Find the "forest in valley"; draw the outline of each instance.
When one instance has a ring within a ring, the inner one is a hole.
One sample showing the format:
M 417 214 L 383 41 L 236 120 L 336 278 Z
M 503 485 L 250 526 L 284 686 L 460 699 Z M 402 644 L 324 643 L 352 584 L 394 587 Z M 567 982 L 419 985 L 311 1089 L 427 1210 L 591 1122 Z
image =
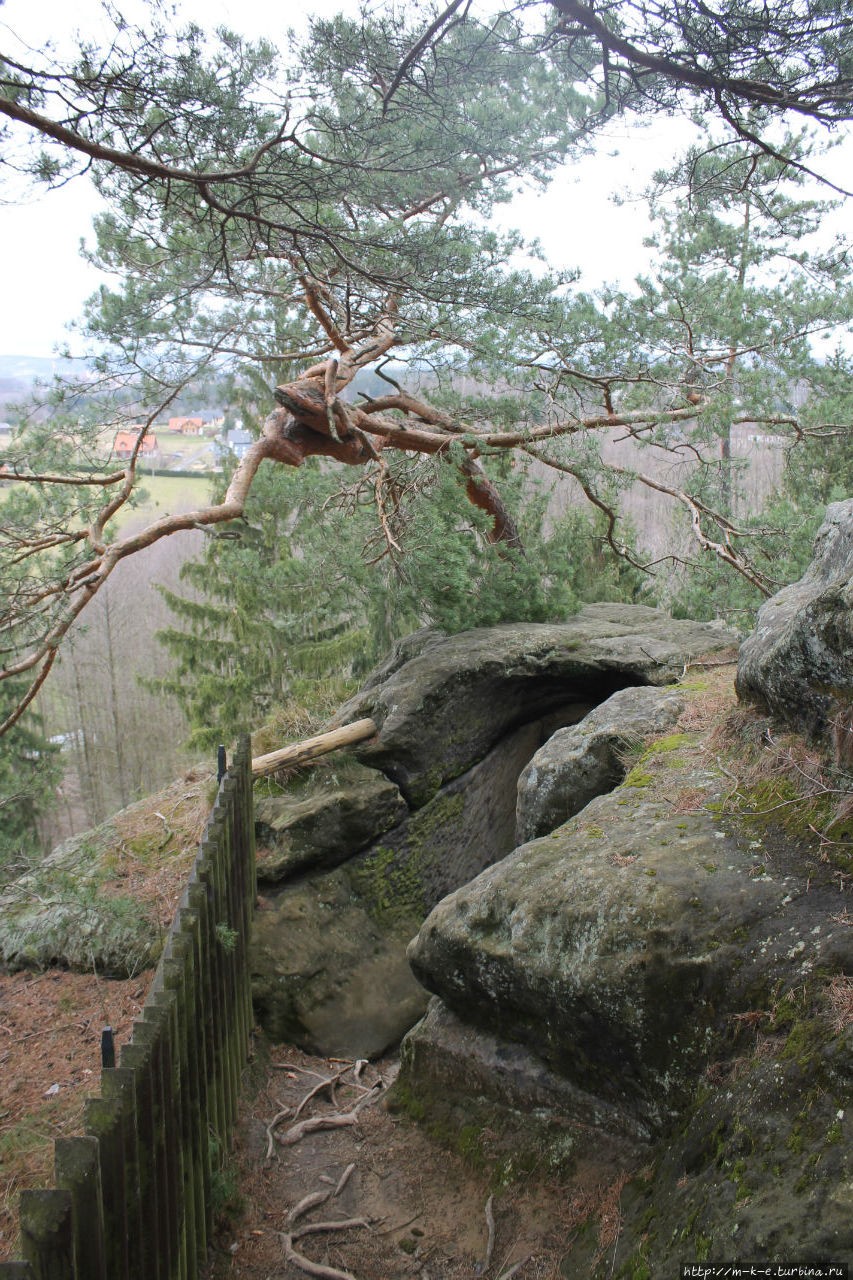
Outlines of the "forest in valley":
M 111 281 L 92 292 L 68 350 L 81 362 L 2 410 L 13 429 L 2 445 L 0 557 L 3 572 L 0 788 L 0 882 L 14 876 L 58 839 L 99 822 L 246 730 L 263 730 L 264 750 L 315 731 L 398 639 L 425 625 L 452 632 L 509 621 L 560 621 L 591 600 L 629 600 L 748 631 L 760 601 L 803 573 L 826 503 L 851 495 L 851 258 L 841 229 L 848 196 L 832 146 L 850 139 L 853 21 L 842 4 L 801 3 L 774 14 L 750 2 L 581 5 L 569 0 L 481 8 L 455 1 L 313 19 L 303 32 L 261 40 L 176 20 L 160 5 L 112 18 L 108 36 L 83 32 L 69 53 L 26 47 L 8 24 L 0 57 L 3 173 L 40 191 L 91 180 L 102 203 L 85 253 Z M 663 152 L 643 191 L 596 194 L 641 200 L 651 229 L 633 281 L 581 281 L 584 243 L 576 244 L 577 269 L 548 262 L 530 225 L 504 231 L 519 192 L 540 191 L 599 145 L 614 119 L 656 122 L 680 115 L 692 123 L 684 153 Z M 152 508 L 142 450 L 145 435 L 194 394 L 246 427 L 253 443 L 209 475 L 203 497 Z M 111 442 L 130 425 L 137 443 L 129 460 L 117 459 Z

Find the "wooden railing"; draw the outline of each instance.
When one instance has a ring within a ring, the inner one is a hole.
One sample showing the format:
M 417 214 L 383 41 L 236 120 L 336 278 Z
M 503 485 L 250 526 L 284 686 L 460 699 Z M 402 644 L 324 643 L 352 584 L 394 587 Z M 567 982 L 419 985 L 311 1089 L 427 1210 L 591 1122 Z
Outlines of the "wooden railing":
M 250 923 L 256 895 L 250 745 L 245 737 L 222 781 L 199 851 L 168 936 L 146 1003 L 120 1056 L 120 1066 L 102 1069 L 100 1097 L 86 1100 L 85 1135 L 55 1140 L 55 1189 L 22 1191 L 20 1206 L 21 1249 L 24 1261 L 0 1263 L 0 1280 L 194 1280 L 206 1258 L 211 1229 L 211 1179 L 232 1139 L 241 1071 L 246 1062 L 252 1018 L 248 955 Z

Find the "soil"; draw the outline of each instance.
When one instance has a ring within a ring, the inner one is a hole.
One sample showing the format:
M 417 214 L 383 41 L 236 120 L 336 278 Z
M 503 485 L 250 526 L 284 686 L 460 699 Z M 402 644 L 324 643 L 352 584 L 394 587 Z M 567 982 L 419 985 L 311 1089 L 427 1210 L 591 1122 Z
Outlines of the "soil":
M 367 1094 L 352 1085 L 354 1064 L 308 1056 L 291 1047 L 275 1046 L 271 1052 L 260 1042 L 255 1062 L 247 1074 L 243 1111 L 233 1154 L 221 1183 L 217 1234 L 204 1280 L 293 1280 L 311 1273 L 286 1260 L 284 1235 L 310 1223 L 360 1219 L 365 1225 L 307 1235 L 292 1246 L 312 1263 L 334 1270 L 314 1274 L 355 1277 L 359 1280 L 468 1280 L 476 1276 L 501 1277 L 509 1272 L 519 1280 L 560 1280 L 562 1259 L 579 1223 L 595 1213 L 603 1248 L 618 1229 L 616 1199 L 629 1171 L 589 1161 L 574 1169 L 570 1187 L 546 1182 L 535 1174 L 495 1189 L 486 1170 L 476 1168 L 406 1116 L 394 1113 L 387 1089 L 396 1075 L 398 1061 L 390 1056 L 364 1066 L 360 1078 L 363 1085 L 378 1085 L 377 1100 L 361 1107 L 356 1125 L 309 1133 L 292 1146 L 275 1142 L 272 1157 L 267 1159 L 270 1122 L 286 1108 L 295 1108 L 322 1081 L 343 1072 L 334 1105 L 326 1089 L 310 1100 L 298 1119 L 344 1113 Z M 307 1196 L 327 1191 L 329 1199 L 288 1223 L 288 1216 Z M 495 1236 L 489 1266 L 485 1267 L 489 1234 L 485 1209 L 490 1197 Z M 295 1119 L 288 1115 L 276 1126 L 275 1135 L 285 1135 Z M 339 1195 L 333 1192 L 350 1165 L 352 1171 Z

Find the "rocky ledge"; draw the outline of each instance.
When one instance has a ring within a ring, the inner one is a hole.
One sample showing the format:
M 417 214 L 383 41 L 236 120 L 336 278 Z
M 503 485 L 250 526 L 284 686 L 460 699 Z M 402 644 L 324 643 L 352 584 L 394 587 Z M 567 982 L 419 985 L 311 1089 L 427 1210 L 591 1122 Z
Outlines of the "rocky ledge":
M 519 775 L 557 728 L 580 723 L 596 705 L 617 693 L 623 737 L 611 735 L 611 754 L 653 714 L 638 704 L 632 719 L 624 697 L 660 703 L 653 686 L 673 683 L 693 657 L 731 645 L 731 637 L 719 627 L 676 621 L 657 611 L 639 606 L 593 605 L 562 625 L 506 625 L 447 637 L 429 630 L 407 638 L 335 718 L 335 725 L 371 715 L 379 726 L 376 739 L 356 751 L 357 759 L 341 758 L 257 801 L 258 869 L 262 899 L 255 932 L 253 987 L 258 1018 L 270 1035 L 324 1053 L 376 1054 L 398 1040 L 425 1008 L 428 997 L 406 964 L 405 947 L 435 904 L 513 850 L 516 842 L 516 797 Z M 587 796 L 613 785 L 611 774 L 587 783 Z M 602 723 L 594 741 L 601 743 L 609 730 Z

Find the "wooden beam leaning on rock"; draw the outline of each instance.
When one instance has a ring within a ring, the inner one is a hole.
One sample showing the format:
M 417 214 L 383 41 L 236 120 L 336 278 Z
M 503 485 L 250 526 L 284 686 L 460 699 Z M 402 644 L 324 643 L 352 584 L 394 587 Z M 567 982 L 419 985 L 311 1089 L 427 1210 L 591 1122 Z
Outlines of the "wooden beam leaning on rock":
M 377 732 L 377 726 L 371 718 L 365 718 L 267 754 L 252 759 L 252 778 L 263 777 L 281 768 L 303 765 L 340 748 L 350 746 L 373 737 Z

